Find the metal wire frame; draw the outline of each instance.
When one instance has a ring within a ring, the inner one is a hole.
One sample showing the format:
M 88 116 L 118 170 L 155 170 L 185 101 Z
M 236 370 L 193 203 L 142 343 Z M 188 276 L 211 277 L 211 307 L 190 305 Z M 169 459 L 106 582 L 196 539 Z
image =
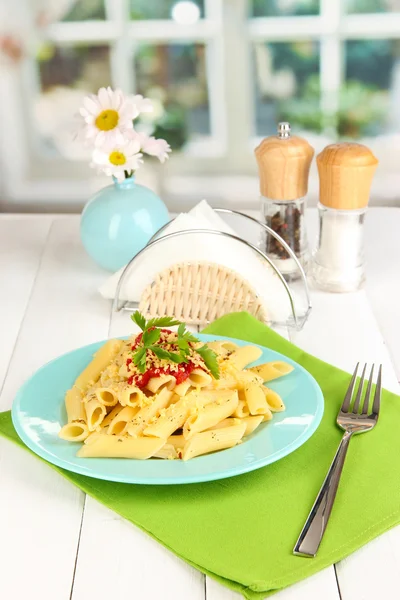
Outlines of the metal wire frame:
M 281 243 L 290 256 L 294 259 L 299 270 L 303 281 L 307 302 L 307 309 L 300 323 L 296 311 L 292 293 L 287 283 L 282 274 L 270 258 L 261 250 L 249 242 L 233 234 L 217 230 L 203 229 L 184 230 L 172 233 L 159 237 L 164 230 L 175 218 L 163 226 L 154 234 L 145 247 L 134 256 L 125 267 L 122 273 L 118 283 L 113 303 L 113 311 L 118 312 L 121 310 L 131 310 L 132 304 L 129 307 L 127 301 L 123 306 L 119 307 L 119 297 L 122 287 L 124 279 L 126 275 L 136 260 L 150 248 L 166 240 L 183 235 L 198 234 L 209 234 L 227 237 L 245 245 L 250 248 L 263 258 L 272 268 L 280 280 L 288 295 L 293 318 L 293 323 L 296 329 L 300 329 L 307 319 L 311 310 L 311 304 L 307 280 L 304 270 L 295 253 L 285 241 L 271 228 L 255 218 L 240 212 L 229 209 L 221 208 L 213 209 L 218 213 L 233 214 L 247 219 L 255 223 L 261 227 Z M 132 306 L 136 307 L 135 302 Z

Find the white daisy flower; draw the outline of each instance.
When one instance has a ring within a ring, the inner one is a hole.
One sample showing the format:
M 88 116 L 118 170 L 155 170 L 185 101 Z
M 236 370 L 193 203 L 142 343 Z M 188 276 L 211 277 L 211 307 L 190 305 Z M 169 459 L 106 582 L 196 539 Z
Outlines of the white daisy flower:
M 163 164 L 169 157 L 168 153 L 171 153 L 171 148 L 167 141 L 163 139 L 157 139 L 153 136 L 149 136 L 143 132 L 139 132 L 133 131 L 128 134 L 133 140 L 137 140 L 140 144 L 140 149 L 147 154 L 153 156 L 157 157 Z
M 120 90 L 113 91 L 110 87 L 106 88 L 102 87 L 99 91 L 97 95 L 86 96 L 83 101 L 83 106 L 80 110 L 81 115 L 84 119 L 85 123 L 84 128 L 84 134 L 87 140 L 94 142 L 95 146 L 100 147 L 107 143 L 116 144 L 122 144 L 124 141 L 124 134 L 133 128 L 132 120 L 138 116 L 139 111 L 132 99 L 126 98 Z
M 136 107 L 139 113 L 148 113 L 153 112 L 154 108 L 153 102 L 152 100 L 148 98 L 144 98 L 142 95 L 138 94 L 138 95 L 133 96 L 132 101 L 133 103 Z
M 132 139 L 130 141 L 119 144 L 112 145 L 108 144 L 101 148 L 96 148 L 93 152 L 91 166 L 95 168 L 109 176 L 113 176 L 120 180 L 124 178 L 126 172 L 130 173 L 138 168 L 143 161 L 140 151 L 140 141 Z
M 167 154 L 171 152 L 171 148 L 167 141 L 163 139 L 157 139 L 151 136 L 142 144 L 142 150 L 146 153 L 159 159 L 162 164 L 170 156 Z

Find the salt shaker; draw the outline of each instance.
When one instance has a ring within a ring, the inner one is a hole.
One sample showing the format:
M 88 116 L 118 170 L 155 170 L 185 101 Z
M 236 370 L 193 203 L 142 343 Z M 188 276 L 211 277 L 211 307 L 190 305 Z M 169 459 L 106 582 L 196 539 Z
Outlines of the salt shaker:
M 280 235 L 295 253 L 304 268 L 308 261 L 308 251 L 304 215 L 310 165 L 315 151 L 305 139 L 291 135 L 290 123 L 282 122 L 278 126 L 278 135 L 265 138 L 255 150 L 259 171 L 261 199 L 261 217 L 262 221 Z M 288 281 L 300 276 L 298 266 L 279 241 L 267 234 L 263 237 L 262 248 Z
M 312 281 L 317 288 L 333 292 L 349 292 L 358 290 L 364 282 L 363 239 L 363 226 L 368 204 L 371 184 L 378 162 L 375 156 L 366 146 L 356 143 L 338 143 L 327 146 L 317 157 L 317 163 L 320 181 L 319 210 L 319 233 L 310 271 Z

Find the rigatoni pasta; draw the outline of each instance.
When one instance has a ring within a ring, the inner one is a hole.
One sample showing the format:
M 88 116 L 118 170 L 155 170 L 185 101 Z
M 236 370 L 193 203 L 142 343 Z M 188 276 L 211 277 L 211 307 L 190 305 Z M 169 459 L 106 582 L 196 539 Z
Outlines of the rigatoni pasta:
M 277 392 L 265 386 L 266 382 L 289 373 L 294 367 L 279 360 L 249 368 L 245 367 L 261 356 L 262 351 L 256 346 L 239 346 L 227 339 L 204 344 L 187 331 L 183 325 L 168 317 L 146 321 L 138 312 L 132 316 L 143 332 L 126 341 L 110 340 L 103 345 L 66 394 L 65 401 L 68 422 L 62 428 L 58 436 L 69 442 L 84 442 L 76 455 L 82 458 L 103 457 L 113 458 L 187 460 L 208 453 L 230 448 L 242 442 L 244 437 L 251 434 L 265 421 L 272 420 L 274 412 L 285 410 L 283 401 Z M 176 333 L 165 326 L 180 324 Z

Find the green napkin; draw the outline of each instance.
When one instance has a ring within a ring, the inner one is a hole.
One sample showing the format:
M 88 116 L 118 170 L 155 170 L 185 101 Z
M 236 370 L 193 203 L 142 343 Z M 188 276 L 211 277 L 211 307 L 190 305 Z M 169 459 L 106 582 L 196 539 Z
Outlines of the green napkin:
M 325 396 L 325 411 L 321 425 L 309 441 L 295 452 L 274 464 L 248 474 L 215 482 L 178 486 L 146 486 L 121 484 L 88 478 L 53 467 L 77 486 L 145 531 L 190 564 L 251 600 L 263 598 L 340 560 L 400 521 L 400 398 L 387 391 L 383 391 L 382 410 L 378 426 L 370 433 L 356 437 L 351 443 L 336 501 L 326 535 L 315 560 L 292 556 L 292 549 L 333 457 L 342 435 L 334 423 L 350 378 L 348 374 L 302 351 L 246 313 L 235 313 L 221 318 L 206 329 L 205 333 L 241 338 L 277 350 L 303 365 L 317 380 Z M 10 412 L 0 413 L 0 433 L 22 445 L 12 426 Z

